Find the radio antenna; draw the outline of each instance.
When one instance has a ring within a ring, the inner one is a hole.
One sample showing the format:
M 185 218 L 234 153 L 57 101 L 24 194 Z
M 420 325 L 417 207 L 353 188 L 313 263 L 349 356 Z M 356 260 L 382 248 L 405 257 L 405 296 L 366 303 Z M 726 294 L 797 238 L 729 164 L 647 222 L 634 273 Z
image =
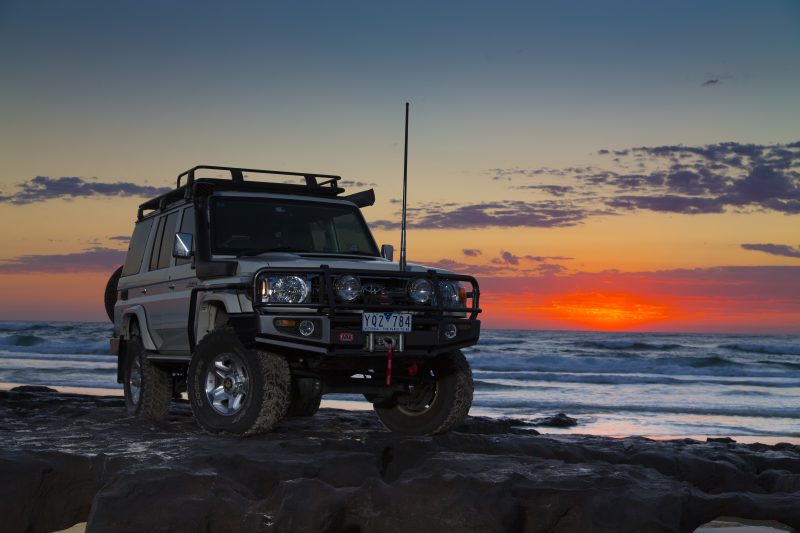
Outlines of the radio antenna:
M 402 216 L 401 231 L 401 244 L 399 264 L 400 271 L 406 271 L 406 231 L 407 209 L 407 173 L 408 151 L 408 134 L 409 112 L 409 103 L 406 101 L 405 120 L 405 134 L 404 151 L 403 174 Z

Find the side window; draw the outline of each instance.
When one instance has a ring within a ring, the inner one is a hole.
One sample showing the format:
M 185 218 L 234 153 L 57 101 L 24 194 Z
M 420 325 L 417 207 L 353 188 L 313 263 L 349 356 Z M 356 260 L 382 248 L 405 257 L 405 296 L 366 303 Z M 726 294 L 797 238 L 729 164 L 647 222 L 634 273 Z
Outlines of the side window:
M 183 217 L 181 222 L 180 231 L 182 233 L 188 233 L 193 235 L 192 250 L 193 252 L 196 238 L 195 231 L 195 214 L 193 206 L 184 210 Z M 185 259 L 181 258 L 176 258 L 176 265 L 183 265 L 191 262 L 190 258 Z M 172 253 L 172 249 L 170 249 L 170 254 Z
M 158 268 L 158 261 L 164 227 L 165 218 L 161 217 L 159 220 L 151 250 L 149 269 L 147 270 L 154 270 Z
M 177 211 L 170 214 L 166 217 L 163 229 L 163 235 L 161 241 L 160 251 L 157 266 L 158 270 L 169 267 L 172 259 L 172 250 L 179 212 Z
M 126 276 L 137 274 L 140 269 L 147 241 L 154 219 L 151 218 L 136 224 L 130 243 L 121 275 Z

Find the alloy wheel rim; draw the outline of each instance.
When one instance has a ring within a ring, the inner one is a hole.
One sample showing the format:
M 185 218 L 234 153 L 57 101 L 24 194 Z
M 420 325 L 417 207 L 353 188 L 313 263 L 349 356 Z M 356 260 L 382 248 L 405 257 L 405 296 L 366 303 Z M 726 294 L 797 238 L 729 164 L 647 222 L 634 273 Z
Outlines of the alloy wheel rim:
M 237 353 L 222 353 L 214 358 L 208 368 L 205 383 L 205 391 L 210 405 L 215 412 L 224 416 L 233 416 L 242 410 L 250 391 L 249 376 L 243 360 Z
M 438 396 L 438 380 L 433 376 L 435 381 L 425 384 L 420 390 L 415 391 L 414 398 L 415 401 L 409 405 L 397 405 L 397 410 L 408 416 L 418 416 L 426 413 L 436 404 Z

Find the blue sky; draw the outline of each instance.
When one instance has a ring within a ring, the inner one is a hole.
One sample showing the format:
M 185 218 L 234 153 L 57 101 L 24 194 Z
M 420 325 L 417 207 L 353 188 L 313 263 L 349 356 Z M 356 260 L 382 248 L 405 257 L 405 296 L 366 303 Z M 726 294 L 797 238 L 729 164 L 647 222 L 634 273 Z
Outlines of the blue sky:
M 179 172 L 200 163 L 336 173 L 375 186 L 379 202 L 364 215 L 376 224 L 378 241 L 398 244 L 395 229 L 401 175 L 403 103 L 411 101 L 410 201 L 422 220 L 437 219 L 436 229 L 415 229 L 409 240 L 410 258 L 431 263 L 454 260 L 462 269 L 496 275 L 498 267 L 520 267 L 512 275 L 563 277 L 610 271 L 647 272 L 724 267 L 782 267 L 799 269 L 800 225 L 792 206 L 800 190 L 797 148 L 788 161 L 774 152 L 800 140 L 800 3 L 796 1 L 560 2 L 216 2 L 0 1 L 0 147 L 0 224 L 14 229 L 0 238 L 0 271 L 22 277 L 23 265 L 66 264 L 101 256 L 96 276 L 122 247 L 143 191 L 171 184 Z M 724 177 L 706 156 L 690 160 L 674 147 L 720 147 L 732 153 L 752 145 L 771 157 L 771 171 L 758 170 L 759 158 L 729 167 Z M 587 176 L 610 171 L 626 176 L 633 172 L 657 172 L 637 181 L 635 199 L 622 178 L 587 181 Z M 503 261 L 506 257 L 568 258 L 536 271 Z M 680 169 L 705 178 L 703 184 L 663 181 L 661 173 Z M 731 197 L 748 178 L 773 192 Z M 549 209 L 568 223 L 556 226 L 532 215 Z M 800 313 L 789 301 L 783 322 L 797 324 Z M 598 151 L 638 149 L 619 159 Z M 81 188 L 80 195 L 54 195 L 72 186 Z M 690 212 L 679 205 L 713 206 Z M 16 278 L 5 284 L 25 288 L 25 281 Z M 463 249 L 480 250 L 480 255 L 464 256 Z M 523 221 L 509 229 L 508 219 Z

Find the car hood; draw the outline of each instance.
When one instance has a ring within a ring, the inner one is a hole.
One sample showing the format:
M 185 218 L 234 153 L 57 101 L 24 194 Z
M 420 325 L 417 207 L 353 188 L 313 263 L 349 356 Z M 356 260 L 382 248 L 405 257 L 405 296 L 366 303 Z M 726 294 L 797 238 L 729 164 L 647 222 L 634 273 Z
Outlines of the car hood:
M 400 270 L 398 262 L 393 262 L 380 258 L 360 258 L 353 256 L 313 254 L 282 253 L 266 253 L 255 257 L 239 258 L 239 275 L 251 274 L 262 268 L 272 268 L 289 270 L 304 268 L 318 268 L 325 264 L 333 269 L 354 270 L 372 270 L 376 272 L 396 272 Z M 434 270 L 439 273 L 452 274 L 452 271 L 415 264 L 408 263 L 406 270 L 413 272 L 425 272 L 429 270 Z

